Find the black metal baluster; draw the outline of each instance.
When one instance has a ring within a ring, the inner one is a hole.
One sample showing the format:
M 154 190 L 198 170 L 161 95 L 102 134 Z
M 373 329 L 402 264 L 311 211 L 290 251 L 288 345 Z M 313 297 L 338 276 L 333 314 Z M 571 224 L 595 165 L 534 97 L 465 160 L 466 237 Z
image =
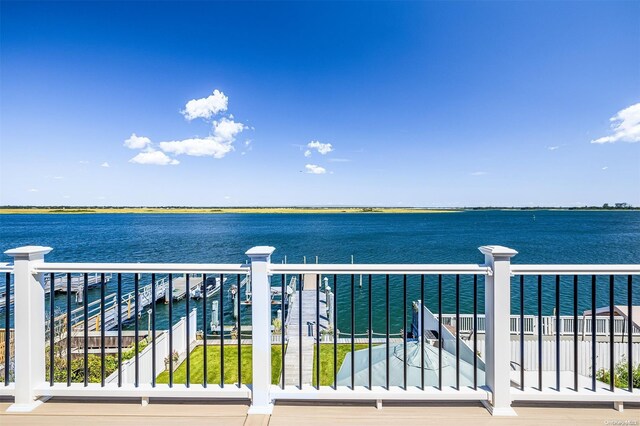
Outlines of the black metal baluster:
M 241 280 L 241 275 L 237 273 L 237 333 L 238 371 L 238 387 L 240 388 L 242 385 L 242 346 L 241 342 L 242 338 L 241 331 L 241 294 L 240 290 L 242 285 Z M 284 385 L 284 357 L 285 353 L 284 348 L 284 323 L 282 324 L 283 330 L 283 349 L 281 354 L 283 365 L 282 369 L 283 383 Z
M 316 334 L 315 338 L 316 342 L 316 368 L 317 388 L 320 389 L 320 276 L 318 273 L 316 276 Z
M 71 344 L 72 343 L 71 336 L 72 332 L 71 303 L 71 274 L 67 272 L 67 292 L 66 299 L 67 305 L 66 326 L 66 348 L 67 386 L 71 386 L 71 353 L 72 349 Z
M 7 272 L 5 276 L 5 342 L 4 353 L 5 357 L 4 378 L 5 386 L 9 386 L 10 371 L 9 369 L 10 365 L 10 337 L 11 333 L 10 326 L 11 300 L 10 295 L 11 277 L 11 273 Z M 54 293 L 53 290 L 53 280 L 51 286 L 51 292 L 52 298 Z M 15 306 L 14 309 L 15 312 Z
M 474 390 L 477 390 L 477 360 L 478 356 L 477 341 L 477 282 L 477 275 L 474 275 L 473 278 L 473 344 L 474 352 L 473 363 L 474 373 L 473 386 Z
M 386 353 L 385 365 L 386 369 L 386 389 L 388 390 L 390 387 L 390 336 L 390 310 L 389 295 L 390 291 L 389 280 L 389 273 L 386 276 L 386 311 L 386 349 L 385 347 Z
M 117 352 L 118 364 L 118 387 L 122 387 L 122 280 L 121 273 L 117 273 L 117 312 L 118 310 L 117 318 L 118 348 L 117 346 L 118 354 Z
M 609 346 L 610 352 L 609 354 L 610 358 L 610 391 L 613 392 L 615 387 L 615 375 L 614 342 L 615 338 L 614 317 L 614 275 L 610 275 L 609 282 L 609 293 L 610 298 L 609 311 L 609 328 L 610 342 Z M 632 376 L 630 376 L 628 380 L 632 380 Z
M 282 377 L 281 388 L 284 389 L 285 387 L 285 376 L 286 378 L 285 369 L 285 317 L 286 319 L 285 310 L 285 299 L 286 295 L 285 282 L 285 276 L 284 273 L 281 277 L 281 363 Z
M 368 376 L 369 390 L 371 390 L 373 385 L 372 380 L 372 337 L 373 333 L 372 328 L 372 276 L 373 275 L 369 274 L 368 279 L 368 340 Z
M 596 353 L 596 333 L 597 329 L 596 316 L 596 276 L 592 274 L 592 298 L 591 302 L 592 313 L 591 317 L 592 347 L 592 389 L 595 393 L 596 389 L 596 360 L 597 362 Z
M 560 343 L 561 345 L 560 336 L 560 276 L 556 275 L 555 279 L 556 313 L 555 317 L 556 325 L 555 329 L 556 335 L 556 387 L 557 391 L 560 391 L 560 354 L 561 350 Z
M 439 390 L 443 390 L 442 383 L 442 346 L 443 342 L 442 333 L 442 276 L 443 275 L 439 274 L 438 279 L 438 384 Z
M 135 378 L 134 383 L 135 387 L 139 387 L 139 316 L 141 312 L 140 310 L 139 291 L 139 275 L 136 273 L 134 276 L 134 296 L 135 302 L 134 325 L 134 335 L 135 343 L 134 341 L 135 361 Z
M 221 378 L 220 387 L 224 389 L 224 357 L 225 353 L 224 346 L 224 275 L 220 273 L 219 298 L 219 312 L 220 334 L 220 366 Z
M 151 323 L 152 345 L 152 359 L 155 360 L 151 363 L 152 365 L 152 387 L 155 387 L 156 383 L 156 323 L 156 311 L 155 307 L 156 303 L 156 278 L 155 273 L 152 273 L 151 282 Z
M 420 329 L 418 333 L 420 337 L 421 365 L 421 384 L 420 386 L 421 390 L 424 390 L 425 383 L 424 370 L 424 342 L 425 338 L 424 333 L 424 306 L 425 302 L 424 293 L 425 275 L 421 275 L 420 299 L 421 299 L 419 316 L 420 314 Z
M 202 292 L 203 300 L 202 304 L 203 310 L 202 314 L 203 330 L 203 387 L 207 387 L 208 378 L 207 351 L 207 311 L 207 275 L 203 273 L 202 278 Z
M 83 361 L 84 387 L 88 386 L 88 326 L 89 328 L 88 319 L 88 306 L 89 302 L 88 295 L 88 273 L 84 273 L 83 282 L 83 311 L 84 321 L 83 332 L 84 348 Z
M 298 298 L 299 318 L 299 340 L 298 344 L 299 348 L 298 354 L 299 360 L 299 388 L 302 389 L 302 298 L 303 290 L 302 276 L 303 275 L 299 274 Z
M 337 276 L 338 275 L 334 274 L 333 279 L 333 313 L 333 326 L 334 330 L 333 354 L 334 389 L 337 389 L 337 342 L 338 338 L 337 317 Z
M 168 302 L 169 330 L 169 387 L 173 386 L 173 326 L 173 285 L 172 274 L 170 273 L 168 277 L 168 300 L 165 301 Z M 188 288 L 187 290 L 187 298 L 188 296 Z
M 355 390 L 355 293 L 354 276 L 352 273 L 351 278 L 351 295 L 350 299 L 351 303 L 351 388 Z
M 185 276 L 186 293 L 185 300 L 186 329 L 186 357 L 185 361 L 186 367 L 186 374 L 185 385 L 188 389 L 190 386 L 190 334 L 190 297 L 191 299 L 190 275 L 188 272 Z
M 456 349 L 456 390 L 459 390 L 460 380 L 459 368 L 460 366 L 460 336 L 459 338 L 460 331 L 459 327 L 460 315 L 460 277 L 457 273 L 455 282 L 456 288 L 456 298 L 455 302 L 456 304 L 455 308 L 456 324 L 456 343 L 455 341 Z
M 538 303 L 538 378 L 539 390 L 542 391 L 542 375 L 543 353 L 543 334 L 542 311 L 542 277 L 540 274 L 538 277 L 537 291 Z
M 101 272 L 100 279 L 100 308 L 100 321 L 101 325 L 100 329 L 101 347 L 101 385 L 103 388 L 105 384 L 106 372 L 106 362 L 105 355 L 106 357 L 105 348 L 106 344 L 105 331 L 105 289 L 105 274 Z
M 406 308 L 407 302 L 407 278 L 406 273 L 403 277 L 403 379 L 404 389 L 407 390 L 407 340 L 407 312 Z
M 629 392 L 633 392 L 633 330 L 634 326 L 633 319 L 633 312 L 632 281 L 632 275 L 629 275 L 627 282 L 627 299 L 627 309 L 628 314 L 627 323 L 628 345 L 628 388 Z
M 55 289 L 55 277 L 54 273 L 50 273 L 50 290 L 49 294 L 50 300 L 50 310 L 49 321 L 50 325 L 49 346 L 49 376 L 50 374 L 49 382 L 50 386 L 54 386 L 54 375 L 55 371 L 54 367 L 55 361 L 54 357 L 55 349 L 54 347 L 55 343 Z M 6 319 L 9 319 L 10 304 L 6 301 L 5 308 Z M 8 325 L 5 325 L 5 337 L 11 333 Z M 8 376 L 9 370 L 5 364 L 5 383 Z M 9 287 L 7 282 L 5 297 L 9 295 Z M 5 350 L 9 348 L 9 344 L 5 343 Z
M 573 316 L 574 328 L 573 332 L 574 344 L 574 390 L 578 392 L 578 276 L 574 274 L 573 283 Z
M 521 275 L 520 278 L 520 376 L 521 390 L 524 390 L 524 341 L 524 327 L 525 329 L 524 320 L 524 275 Z

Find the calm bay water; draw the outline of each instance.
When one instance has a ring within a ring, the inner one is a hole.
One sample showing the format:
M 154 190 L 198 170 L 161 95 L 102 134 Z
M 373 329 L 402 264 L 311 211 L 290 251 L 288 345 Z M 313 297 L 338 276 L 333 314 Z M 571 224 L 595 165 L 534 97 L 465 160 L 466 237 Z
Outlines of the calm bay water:
M 317 255 L 320 263 L 349 263 L 353 254 L 357 263 L 483 263 L 483 257 L 477 249 L 480 245 L 497 244 L 515 248 L 519 253 L 512 262 L 519 263 L 640 263 L 640 212 L 556 211 L 471 211 L 458 213 L 431 214 L 138 214 L 0 215 L 0 251 L 29 244 L 54 247 L 46 260 L 58 262 L 175 262 L 240 263 L 246 260 L 245 251 L 256 244 L 276 246 L 273 262 L 301 263 L 304 255 L 311 264 Z M 350 329 L 349 277 L 341 277 L 338 285 L 339 323 L 341 331 Z M 368 294 L 365 276 L 362 289 L 356 276 L 356 331 L 366 331 Z M 384 329 L 384 277 L 374 277 L 374 330 Z M 391 286 L 392 326 L 395 330 L 402 325 L 402 279 L 394 279 Z M 452 313 L 455 309 L 453 277 L 444 277 L 443 311 Z M 543 291 L 543 314 L 552 313 L 555 296 L 553 278 L 546 278 Z M 469 313 L 472 305 L 470 277 L 462 277 L 461 310 Z M 536 283 L 533 277 L 526 284 L 525 312 L 535 314 Z M 433 311 L 437 310 L 436 277 L 427 277 L 425 301 Z M 579 292 L 580 309 L 589 309 L 590 287 L 586 276 Z M 598 284 L 598 306 L 608 304 L 608 281 L 604 276 Z M 626 277 L 616 280 L 616 303 L 626 303 Z M 419 277 L 409 277 L 408 301 L 419 299 Z M 571 299 L 564 296 L 560 312 L 570 314 Z M 640 304 L 640 282 L 636 282 L 633 301 Z M 562 295 L 571 296 L 572 288 L 564 278 Z M 482 313 L 482 279 L 479 279 L 480 309 Z M 513 298 L 517 300 L 517 286 L 514 279 Z M 185 313 L 179 304 L 176 316 Z M 112 282 L 107 293 L 116 291 Z M 3 255 L 2 262 L 10 262 L 9 258 Z M 125 287 L 130 286 L 130 280 L 125 280 Z

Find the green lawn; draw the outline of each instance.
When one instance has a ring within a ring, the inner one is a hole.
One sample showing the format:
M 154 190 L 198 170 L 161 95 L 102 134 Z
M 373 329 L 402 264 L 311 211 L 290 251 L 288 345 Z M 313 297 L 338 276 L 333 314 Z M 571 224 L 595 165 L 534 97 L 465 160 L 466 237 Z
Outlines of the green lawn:
M 329 386 L 333 385 L 334 371 L 334 349 L 332 344 L 320 344 L 320 386 Z M 351 344 L 337 344 L 337 370 L 338 372 L 345 358 L 346 354 L 351 351 Z M 316 370 L 317 349 L 314 350 L 313 371 L 313 380 L 312 384 L 316 385 L 317 381 Z M 365 349 L 369 346 L 366 344 L 355 344 L 355 350 Z
M 224 368 L 225 384 L 232 384 L 238 382 L 238 349 L 236 344 L 232 346 L 225 346 L 224 351 Z M 212 384 L 220 384 L 220 346 L 214 345 L 207 346 L 207 383 Z M 190 384 L 202 384 L 204 375 L 203 372 L 203 346 L 199 345 L 191 352 L 190 359 Z M 242 345 L 241 358 L 242 383 L 252 383 L 252 349 L 251 345 Z M 282 353 L 280 345 L 273 345 L 271 355 L 272 377 L 272 384 L 278 384 L 281 371 Z M 186 383 L 186 362 L 182 362 L 178 368 L 174 371 L 174 383 L 178 384 L 182 384 Z M 157 383 L 169 383 L 169 371 L 164 371 L 157 378 Z

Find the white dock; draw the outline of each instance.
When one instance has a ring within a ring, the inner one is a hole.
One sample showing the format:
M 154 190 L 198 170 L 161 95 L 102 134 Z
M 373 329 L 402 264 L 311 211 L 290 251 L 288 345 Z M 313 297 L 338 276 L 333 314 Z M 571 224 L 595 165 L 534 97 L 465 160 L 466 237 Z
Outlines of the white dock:
M 139 315 L 144 312 L 146 307 L 165 298 L 168 286 L 168 282 L 165 278 L 156 282 L 155 300 L 154 301 L 151 284 L 145 286 L 140 288 L 138 298 L 139 305 L 136 311 L 135 298 L 135 292 L 130 292 L 122 296 L 121 303 L 121 313 L 119 318 L 117 312 L 118 307 L 116 294 L 112 294 L 105 296 L 104 303 L 104 322 L 102 322 L 102 315 L 101 311 L 103 307 L 100 300 L 96 300 L 88 304 L 87 331 L 98 331 L 102 329 L 109 330 L 116 328 L 120 319 L 123 323 L 132 320 L 136 314 Z M 80 307 L 71 311 L 71 326 L 73 331 L 79 331 L 84 330 L 84 311 L 85 307 Z M 55 327 L 62 331 L 66 330 L 67 316 L 66 312 L 55 317 Z M 48 338 L 49 323 L 47 315 L 46 333 Z
M 194 290 L 202 286 L 202 276 L 201 275 L 197 276 L 189 276 L 189 289 L 187 290 L 186 276 L 177 277 L 173 278 L 172 282 L 173 288 L 172 294 L 173 300 L 180 300 L 184 298 Z
M 60 274 L 58 275 L 54 275 L 54 282 L 53 284 L 54 292 L 59 293 L 67 293 L 69 285 L 66 274 Z M 82 293 L 84 288 L 84 277 L 76 275 L 71 277 L 70 284 L 71 293 Z M 98 287 L 101 281 L 101 275 L 97 273 L 87 275 L 87 288 Z M 51 282 L 50 277 L 47 273 L 44 278 L 44 287 L 45 293 L 49 293 L 51 289 Z M 104 281 L 105 284 L 111 281 L 112 274 L 105 274 Z
M 302 349 L 302 384 L 311 384 L 313 376 L 314 359 L 314 347 L 317 337 L 317 326 L 313 325 L 313 335 L 309 335 L 309 323 L 316 321 L 316 310 L 317 298 L 314 281 L 312 286 L 303 286 L 303 292 L 297 291 L 289 298 L 289 314 L 287 319 L 286 330 L 287 344 L 285 358 L 285 385 L 299 385 L 300 353 L 300 344 Z M 329 325 L 327 315 L 326 294 L 320 290 L 320 332 L 328 329 Z M 300 341 L 300 319 L 299 298 L 301 294 L 302 300 L 302 341 Z

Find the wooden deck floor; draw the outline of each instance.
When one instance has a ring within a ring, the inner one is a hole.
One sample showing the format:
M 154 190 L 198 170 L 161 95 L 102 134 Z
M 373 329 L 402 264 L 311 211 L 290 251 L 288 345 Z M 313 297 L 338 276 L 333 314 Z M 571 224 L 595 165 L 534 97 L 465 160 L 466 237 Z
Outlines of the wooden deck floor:
M 536 406 L 525 406 L 515 407 L 519 417 L 492 417 L 481 405 L 469 404 L 462 405 L 402 404 L 385 404 L 382 410 L 378 410 L 371 404 L 351 405 L 323 403 L 311 405 L 287 404 L 277 404 L 271 416 L 247 416 L 247 405 L 240 403 L 170 403 L 151 402 L 147 407 L 133 401 L 103 402 L 53 399 L 27 414 L 9 414 L 4 412 L 10 403 L 0 403 L 0 425 L 45 425 L 49 426 L 100 425 L 199 425 L 203 424 L 264 426 L 269 425 L 302 425 L 309 426 L 330 424 L 367 425 L 409 424 L 422 425 L 471 424 L 479 426 L 490 425 L 603 425 L 610 424 L 640 425 L 640 405 L 628 407 L 621 413 L 614 410 L 608 405 Z

